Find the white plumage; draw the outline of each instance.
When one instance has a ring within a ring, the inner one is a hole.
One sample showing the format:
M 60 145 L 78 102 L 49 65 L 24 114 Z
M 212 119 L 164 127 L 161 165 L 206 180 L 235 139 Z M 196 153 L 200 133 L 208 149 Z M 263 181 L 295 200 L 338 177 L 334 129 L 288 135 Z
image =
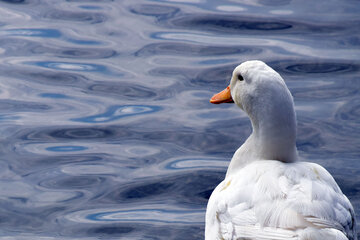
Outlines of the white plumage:
M 322 240 L 343 239 L 356 240 L 355 219 L 352 205 L 340 189 L 333 178 L 324 168 L 317 164 L 297 161 L 297 153 L 295 144 L 296 136 L 296 119 L 293 104 L 293 99 L 284 81 L 278 73 L 261 61 L 248 61 L 235 68 L 229 87 L 223 91 L 213 96 L 210 102 L 215 103 L 234 102 L 247 113 L 251 120 L 253 132 L 245 142 L 235 153 L 230 164 L 225 178 L 214 190 L 209 200 L 206 213 L 206 219 L 205 240 L 233 240 L 237 239 L 276 240 Z

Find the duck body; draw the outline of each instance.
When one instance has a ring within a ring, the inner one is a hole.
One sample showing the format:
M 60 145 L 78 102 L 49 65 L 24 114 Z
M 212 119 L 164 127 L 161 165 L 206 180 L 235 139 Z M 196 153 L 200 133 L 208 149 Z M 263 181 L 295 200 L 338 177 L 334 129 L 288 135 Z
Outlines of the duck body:
M 353 207 L 336 183 L 332 176 L 322 167 L 318 164 L 306 162 L 299 162 L 295 144 L 296 140 L 296 119 L 292 96 L 281 76 L 271 68 L 261 61 L 248 61 L 235 68 L 229 87 L 218 94 L 214 95 L 210 102 L 214 103 L 235 102 L 249 117 L 252 124 L 253 132 L 245 142 L 235 153 L 231 161 L 225 178 L 214 190 L 209 200 L 206 213 L 205 240 L 234 240 L 238 239 L 275 240 L 295 239 L 300 240 L 356 240 L 355 220 Z
M 354 221 L 354 211 L 349 201 L 343 194 L 331 175 L 322 167 L 318 164 L 305 162 L 284 163 L 276 160 L 258 160 L 248 164 L 224 179 L 213 192 L 209 200 L 206 215 L 206 240 L 222 239 L 226 240 L 241 239 L 273 239 L 325 240 L 340 239 L 356 239 Z

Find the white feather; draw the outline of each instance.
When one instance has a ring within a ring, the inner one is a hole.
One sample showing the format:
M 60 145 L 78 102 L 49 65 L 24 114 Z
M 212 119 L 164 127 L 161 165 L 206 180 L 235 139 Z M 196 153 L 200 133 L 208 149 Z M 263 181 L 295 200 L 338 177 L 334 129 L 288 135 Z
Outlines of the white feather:
M 322 167 L 314 163 L 302 162 L 297 162 L 297 153 L 295 145 L 296 135 L 296 123 L 292 97 L 283 80 L 279 74 L 262 62 L 258 61 L 249 61 L 238 66 L 234 71 L 230 86 L 231 92 L 234 102 L 248 114 L 252 122 L 253 132 L 244 144 L 235 152 L 228 169 L 226 177 L 216 188 L 209 199 L 206 215 L 206 225 L 205 236 L 206 240 L 224 239 L 229 240 L 241 239 L 274 240 L 296 239 L 301 240 L 348 239 L 357 240 L 353 207 L 347 198 L 342 193 L 332 176 Z M 237 80 L 240 73 L 245 81 Z

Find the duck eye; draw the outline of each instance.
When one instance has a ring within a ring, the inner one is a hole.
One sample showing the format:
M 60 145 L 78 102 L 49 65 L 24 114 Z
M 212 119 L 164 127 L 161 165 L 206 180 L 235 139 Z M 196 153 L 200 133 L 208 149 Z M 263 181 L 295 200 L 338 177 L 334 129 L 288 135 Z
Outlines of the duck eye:
M 243 81 L 244 80 L 241 74 L 238 74 L 237 76 L 238 80 Z

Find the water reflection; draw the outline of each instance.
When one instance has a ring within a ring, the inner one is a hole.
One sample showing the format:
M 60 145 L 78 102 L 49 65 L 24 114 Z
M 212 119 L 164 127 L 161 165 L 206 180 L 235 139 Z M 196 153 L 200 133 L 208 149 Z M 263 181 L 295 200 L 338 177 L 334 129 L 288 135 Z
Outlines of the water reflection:
M 360 67 L 352 63 L 336 62 L 329 62 L 301 63 L 298 62 L 294 64 L 286 66 L 283 70 L 286 72 L 297 74 L 320 74 L 323 76 L 328 73 L 343 74 L 348 72 L 349 73 L 356 71 L 358 71 L 359 68 Z
M 205 159 L 197 158 L 190 158 L 188 159 L 177 159 L 169 163 L 165 166 L 166 169 L 173 170 L 197 169 L 203 169 L 208 168 L 221 169 L 226 170 L 228 165 L 228 162 L 223 160 L 224 159 L 215 159 L 203 158 Z
M 82 118 L 72 119 L 74 121 L 86 122 L 91 123 L 97 123 L 114 121 L 122 118 L 127 117 L 146 114 L 153 113 L 159 111 L 161 108 L 157 106 L 134 105 L 133 105 L 129 105 L 125 106 L 110 106 L 106 112 L 104 113 L 86 117 Z
M 22 4 L 28 2 L 25 0 L 2 0 L 3 2 L 15 4 Z
M 207 46 L 195 44 L 181 43 L 174 43 L 168 42 L 170 43 L 161 43 L 151 44 L 147 45 L 135 53 L 135 56 L 141 56 L 164 55 L 174 55 L 183 56 L 181 55 L 188 56 L 208 56 L 229 55 L 235 55 L 251 53 L 258 53 L 262 50 L 251 47 L 241 46 L 224 46 L 226 47 L 220 46 Z
M 157 18 L 159 20 L 165 20 L 171 18 L 175 15 L 180 11 L 180 9 L 175 7 L 163 5 L 153 4 L 140 4 L 138 5 L 133 5 L 131 8 L 131 12 L 137 14 L 148 16 L 153 16 Z
M 25 62 L 25 64 L 33 64 L 42 67 L 54 69 L 58 70 L 77 71 L 96 72 L 105 72 L 108 70 L 105 66 L 94 64 L 81 63 L 69 62 L 58 62 L 44 61 L 40 61 L 38 62 Z
M 107 20 L 106 16 L 100 13 L 86 12 L 79 12 L 67 11 L 59 9 L 47 11 L 43 16 L 46 19 L 51 19 L 67 21 L 72 22 L 77 22 L 94 24 L 98 24 L 103 22 Z
M 188 16 L 180 18 L 173 20 L 172 24 L 179 27 L 194 28 L 200 28 L 204 30 L 211 31 L 233 33 L 246 30 L 267 31 L 277 31 L 286 30 L 294 28 L 293 24 L 289 22 L 282 22 L 265 20 L 260 22 L 258 19 L 252 21 L 248 18 L 241 19 L 240 21 L 238 16 L 229 16 L 225 15 L 223 16 L 219 15 L 207 16 L 197 16 Z
M 69 218 L 71 219 L 76 218 L 76 222 L 90 222 L 94 221 L 117 222 L 122 222 L 129 223 L 133 222 L 157 224 L 161 223 L 180 224 L 198 224 L 202 223 L 203 214 L 203 210 L 185 209 L 180 209 L 182 208 L 168 206 L 167 208 L 164 208 L 164 205 L 151 205 L 146 208 L 138 209 L 131 209 L 117 210 L 109 211 L 109 209 L 95 209 L 91 211 L 86 211 L 78 213 L 72 214 Z
M 60 38 L 62 35 L 60 31 L 56 29 L 51 29 L 31 28 L 25 28 L 21 29 L 17 28 L 18 29 L 11 29 L 0 31 L 4 34 L 10 36 L 14 36 L 31 37 L 50 38 Z
M 53 93 L 44 93 L 40 94 L 41 97 L 46 98 L 61 99 L 65 99 L 69 98 L 69 97 L 63 94 Z
M 82 151 L 87 149 L 87 147 L 81 146 L 55 146 L 51 147 L 47 147 L 46 149 L 47 151 L 58 152 L 67 152 Z
M 114 132 L 110 129 L 90 128 L 76 128 L 72 129 L 61 129 L 52 131 L 45 134 L 54 138 L 61 139 L 79 139 L 77 140 L 84 139 L 94 139 L 109 138 L 109 137 L 114 135 Z M 36 132 L 36 135 L 31 135 L 32 138 L 36 138 L 37 136 L 41 136 L 41 132 L 40 131 L 38 135 Z
M 119 98 L 133 99 L 136 100 L 144 99 L 148 101 L 149 100 L 157 96 L 158 95 L 163 95 L 160 91 L 156 91 L 151 89 L 150 88 L 135 84 L 123 83 L 116 83 L 112 82 L 112 83 L 99 82 L 89 86 L 89 91 L 90 89 L 93 94 L 109 94 L 114 95 Z M 139 111 L 141 108 L 141 106 L 139 106 Z
M 335 118 L 338 120 L 349 121 L 353 121 L 358 122 L 360 118 L 360 102 L 356 101 L 357 99 L 358 98 L 354 98 L 353 101 L 350 101 L 345 104 L 339 108 L 336 114 Z M 353 90 L 357 93 L 360 92 L 357 90 Z

